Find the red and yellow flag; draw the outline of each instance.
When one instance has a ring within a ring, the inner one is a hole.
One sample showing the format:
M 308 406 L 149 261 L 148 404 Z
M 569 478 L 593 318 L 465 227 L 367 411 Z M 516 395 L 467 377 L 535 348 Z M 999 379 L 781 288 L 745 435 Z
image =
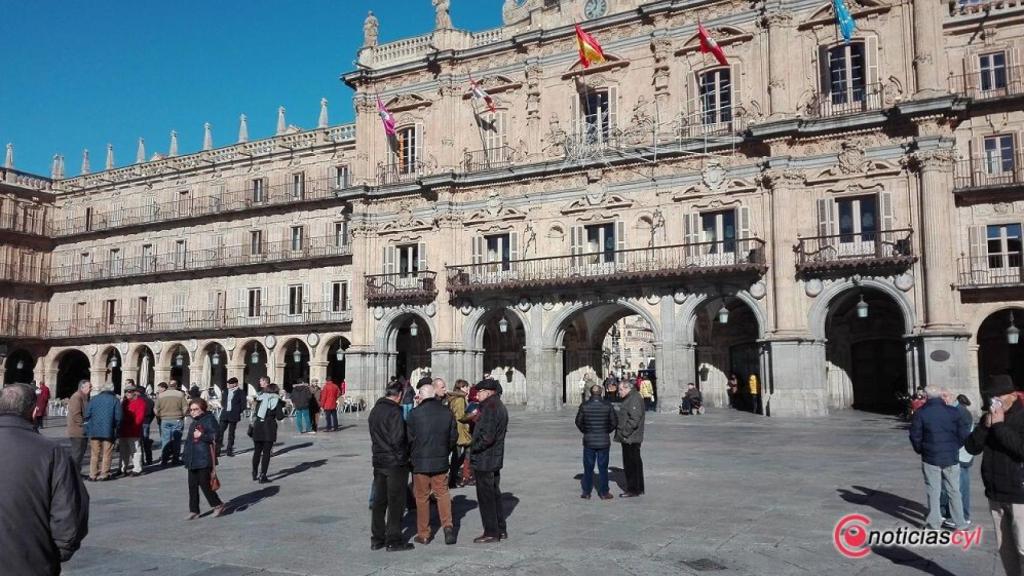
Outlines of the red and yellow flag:
M 580 61 L 584 68 L 588 68 L 592 64 L 599 64 L 605 62 L 605 56 L 599 43 L 591 36 L 582 30 L 582 28 L 576 23 L 575 28 L 579 51 Z

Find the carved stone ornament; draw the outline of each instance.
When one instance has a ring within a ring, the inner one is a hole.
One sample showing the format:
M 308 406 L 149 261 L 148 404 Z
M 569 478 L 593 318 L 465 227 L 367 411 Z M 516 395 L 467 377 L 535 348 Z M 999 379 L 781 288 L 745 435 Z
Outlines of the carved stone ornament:
M 385 312 L 384 308 L 380 307 L 374 307 L 373 310 L 373 315 L 376 320 L 380 321 L 384 316 Z
M 896 277 L 894 283 L 896 287 L 902 291 L 907 292 L 913 288 L 915 284 L 915 278 L 911 273 L 907 272 Z
M 555 307 L 555 303 L 551 301 L 547 301 L 543 303 L 543 307 L 545 311 L 550 311 L 554 309 Z
M 269 349 L 273 349 L 276 345 L 277 341 L 275 335 L 267 335 L 264 339 L 264 345 Z
M 315 348 L 319 344 L 320 338 L 317 333 L 309 333 L 306 338 L 306 341 L 308 345 Z
M 520 298 L 517 304 L 518 309 L 523 312 L 529 311 L 531 307 L 531 304 L 529 300 L 525 298 Z
M 702 181 L 709 191 L 713 193 L 721 192 L 726 180 L 726 169 L 720 163 L 712 161 L 705 166 L 702 172 Z
M 227 352 L 232 352 L 236 348 L 237 344 L 236 338 L 232 336 L 227 338 L 224 342 L 224 347 Z
M 88 347 L 88 355 L 91 357 L 95 357 L 96 354 L 98 350 L 98 346 L 95 344 L 93 344 Z
M 998 214 L 1005 214 L 1009 213 L 1012 209 L 1012 204 L 1004 202 L 999 202 L 993 205 L 993 210 Z
M 118 350 L 122 356 L 123 357 L 128 354 L 128 349 L 129 347 L 127 342 L 122 342 L 116 346 Z
M 163 345 L 162 341 L 159 341 L 159 340 L 152 343 L 151 347 L 154 353 L 154 354 L 158 354 L 161 352 Z
M 196 351 L 198 346 L 198 342 L 194 339 L 190 339 L 187 343 L 187 348 L 190 352 L 194 354 Z
M 816 278 L 805 281 L 804 286 L 806 295 L 813 298 L 818 296 L 822 292 L 824 287 L 822 281 L 819 279 Z
M 434 317 L 437 312 L 436 306 L 433 302 L 424 307 L 423 310 L 425 314 L 430 317 Z
M 685 291 L 679 290 L 673 294 L 673 301 L 677 304 L 681 305 L 686 301 L 687 295 Z
M 766 284 L 762 281 L 758 281 L 749 287 L 748 291 L 751 296 L 757 300 L 763 299 L 766 295 Z
M 469 301 L 464 301 L 459 305 L 459 310 L 464 316 L 468 316 L 472 312 L 474 308 Z
M 847 142 L 842 142 L 840 151 L 837 156 L 838 163 L 840 171 L 844 174 L 850 174 L 860 172 L 864 169 L 865 161 L 865 152 L 861 148 Z

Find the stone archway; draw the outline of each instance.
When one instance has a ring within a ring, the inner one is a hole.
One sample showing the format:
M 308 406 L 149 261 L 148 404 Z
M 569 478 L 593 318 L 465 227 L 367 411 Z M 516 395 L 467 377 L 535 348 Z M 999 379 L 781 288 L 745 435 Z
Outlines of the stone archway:
M 146 390 L 155 390 L 157 382 L 155 382 L 155 356 L 151 348 L 145 345 L 138 345 L 129 355 L 134 358 L 135 376 L 136 384 Z
M 120 352 L 115 346 L 109 346 L 99 354 L 100 364 L 105 367 L 107 381 L 111 383 L 115 394 L 121 394 L 123 375 L 123 360 Z
M 765 414 L 766 373 L 763 368 L 761 338 L 762 326 L 756 309 L 739 297 L 729 295 L 704 298 L 694 310 L 691 335 L 694 352 L 694 372 L 685 376 L 701 390 L 706 404 L 715 407 L 730 407 L 758 414 Z M 737 385 L 736 390 L 729 390 L 728 383 L 730 376 L 735 376 Z M 756 392 L 752 394 L 751 379 Z
M 237 365 L 242 365 L 242 378 L 243 386 L 248 394 L 249 390 L 258 391 L 260 378 L 269 376 L 267 365 L 269 361 L 269 353 L 262 343 L 255 339 L 250 339 L 237 346 L 236 345 L 233 362 Z
M 87 355 L 78 349 L 68 349 L 61 352 L 54 361 L 57 367 L 57 383 L 54 394 L 59 398 L 68 398 L 77 391 L 79 381 L 84 380 L 89 380 L 91 376 L 91 364 Z
M 345 352 L 351 344 L 349 340 L 342 336 L 338 336 L 327 340 L 318 348 L 324 351 L 320 354 L 326 354 L 320 360 L 326 362 L 325 380 L 331 380 L 339 384 L 346 379 L 346 356 Z
M 1010 376 L 1019 390 L 1024 390 L 1024 344 L 1017 331 L 1017 343 L 1011 345 L 1009 334 L 1011 323 L 1018 331 L 1024 327 L 1024 307 L 1007 307 L 992 312 L 980 323 L 976 335 L 978 347 L 978 374 L 981 397 L 986 397 L 985 391 L 991 375 L 1006 374 Z
M 34 380 L 34 371 L 36 360 L 29 351 L 22 349 L 16 349 L 6 357 L 4 368 L 3 385 L 16 383 L 29 384 Z
M 191 366 L 192 359 L 191 355 L 185 346 L 180 344 L 174 344 L 167 348 L 164 357 L 167 363 L 166 369 L 170 370 L 170 379 L 176 381 L 180 384 L 182 391 L 187 391 L 193 383 L 192 367 Z M 198 381 L 194 383 L 198 386 Z
M 276 365 L 282 367 L 282 385 L 289 393 L 294 385 L 300 381 L 310 383 L 310 350 L 304 341 L 300 338 L 291 338 L 280 344 L 275 351 Z
M 228 354 L 224 347 L 217 341 L 211 341 L 202 348 L 199 353 L 199 359 L 202 370 L 200 378 L 203 387 L 215 386 L 221 389 L 225 389 L 228 376 Z
M 404 309 L 396 311 L 381 320 L 380 325 L 384 327 L 378 330 L 378 350 L 387 352 L 387 370 L 389 375 L 404 376 L 414 382 L 421 377 L 431 373 L 432 362 L 431 351 L 434 339 L 434 325 L 428 318 L 415 310 Z

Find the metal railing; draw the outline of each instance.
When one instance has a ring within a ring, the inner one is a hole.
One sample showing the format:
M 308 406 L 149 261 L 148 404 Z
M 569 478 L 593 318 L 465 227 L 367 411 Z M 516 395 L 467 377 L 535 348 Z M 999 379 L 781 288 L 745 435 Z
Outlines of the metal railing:
M 242 329 L 246 328 L 339 323 L 351 322 L 352 314 L 350 309 L 334 311 L 332 302 L 303 303 L 299 309 L 293 309 L 288 305 L 265 306 L 170 312 L 132 317 L 98 318 L 76 319 L 51 322 L 46 325 L 45 337 L 54 339 L 114 335 L 160 333 L 204 332 L 231 329 Z
M 350 242 L 338 243 L 338 236 L 333 235 L 319 237 L 305 238 L 297 244 L 290 241 L 265 242 L 254 246 L 250 243 L 209 249 L 189 250 L 182 254 L 171 253 L 157 256 L 139 257 L 80 265 L 68 265 L 55 268 L 50 277 L 50 283 L 57 285 L 99 280 L 193 271 L 251 266 L 275 263 L 351 255 L 352 250 Z
M 301 186 L 295 186 L 293 182 L 273 184 L 264 183 L 257 191 L 249 181 L 247 187 L 215 195 L 194 196 L 189 195 L 175 200 L 128 208 L 121 208 L 104 212 L 95 212 L 91 215 L 55 221 L 52 226 L 54 236 L 60 237 L 153 223 L 183 220 L 273 206 L 298 204 L 334 198 L 340 190 L 351 185 L 347 179 L 340 189 L 336 178 L 306 179 Z
M 505 168 L 513 164 L 513 149 L 508 146 L 501 146 L 481 150 L 469 151 L 464 154 L 461 168 L 468 173 L 486 170 Z
M 410 165 L 399 163 L 382 164 L 377 167 L 377 185 L 384 186 L 402 183 L 413 182 L 425 174 L 425 167 L 424 163 L 417 161 Z
M 515 260 L 500 262 L 446 266 L 449 292 L 512 287 L 521 288 L 533 288 L 577 284 L 586 282 L 631 281 L 643 279 L 673 278 L 697 275 L 707 276 L 762 272 L 765 266 L 764 241 L 756 238 L 695 243 L 550 257 Z
M 824 91 L 816 93 L 815 97 L 808 103 L 806 111 L 809 116 L 824 118 L 834 117 L 883 109 L 883 103 L 882 85 L 878 83 L 872 83 L 851 88 L 843 92 Z
M 959 262 L 959 285 L 964 288 L 1024 286 L 1024 258 L 1019 254 L 1011 254 L 1007 255 L 994 255 L 986 257 L 960 257 Z
M 1024 183 L 1024 154 L 1017 152 L 1012 159 L 1011 165 L 1007 166 L 1001 156 L 966 158 L 957 161 L 954 166 L 954 189 L 963 189 L 1006 186 Z
M 397 273 L 387 274 L 366 275 L 366 298 L 368 303 L 404 302 L 433 300 L 437 296 L 436 279 L 436 272 L 425 270 L 414 273 L 404 274 Z
M 0 281 L 3 281 L 26 284 L 37 284 L 42 285 L 48 283 L 49 279 L 49 269 L 35 266 L 28 266 L 12 263 L 0 263 Z
M 32 217 L 28 217 L 24 212 L 14 212 L 10 213 L 0 214 L 0 230 L 3 230 L 46 237 L 50 235 L 52 231 L 48 222 L 44 216 L 40 214 L 36 214 Z
M 1024 1 L 1020 0 L 948 0 L 949 12 L 950 16 L 985 14 L 1013 9 L 1024 5 Z
M 845 267 L 851 265 L 885 261 L 892 264 L 911 263 L 916 259 L 913 253 L 912 236 L 912 229 L 899 229 L 874 232 L 864 232 L 853 234 L 842 234 L 800 238 L 796 248 L 798 269 Z
M 949 77 L 949 88 L 951 92 L 957 94 L 977 100 L 986 100 L 1024 94 L 1024 65 L 1018 65 L 986 70 L 976 70 L 963 74 Z

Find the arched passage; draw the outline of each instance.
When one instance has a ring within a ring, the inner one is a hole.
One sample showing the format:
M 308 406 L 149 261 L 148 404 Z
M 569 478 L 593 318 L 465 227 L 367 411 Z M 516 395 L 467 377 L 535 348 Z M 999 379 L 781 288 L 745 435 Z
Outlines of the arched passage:
M 151 391 L 156 388 L 157 382 L 153 382 L 156 378 L 156 357 L 148 346 L 139 346 L 135 351 L 135 367 L 137 371 L 135 375 L 135 384 L 141 387 L 145 390 Z
M 1018 389 L 1024 389 L 1024 346 L 1021 342 L 1019 330 L 1024 323 L 1024 308 L 1010 308 L 993 312 L 981 323 L 977 334 L 979 381 L 981 392 L 984 393 L 991 375 L 998 374 L 1006 374 L 1010 375 Z M 1010 342 L 1016 340 L 1015 344 Z
M 26 384 L 33 382 L 33 371 L 36 360 L 29 352 L 23 349 L 17 349 L 6 357 L 3 384 L 23 383 Z
M 526 380 L 526 358 L 525 354 L 526 338 L 525 327 L 519 315 L 508 310 L 498 309 L 488 314 L 481 320 L 479 338 L 483 353 L 483 373 L 499 381 L 503 388 L 502 400 L 508 404 L 524 405 L 527 401 Z
M 306 344 L 300 339 L 295 338 L 282 343 L 277 352 L 280 361 L 284 363 L 283 386 L 290 392 L 293 385 L 301 381 L 308 383 L 310 375 L 310 351 Z
M 203 373 L 201 379 L 204 385 L 209 386 L 216 386 L 219 388 L 226 388 L 228 355 L 222 345 L 217 342 L 209 342 L 202 350 L 200 355 Z
M 58 398 L 67 398 L 77 391 L 78 384 L 81 380 L 90 378 L 90 362 L 87 356 L 77 349 L 70 349 L 61 353 L 57 359 L 57 381 L 56 394 Z
M 100 354 L 100 360 L 106 369 L 106 378 L 113 386 L 115 394 L 121 394 L 123 374 L 123 363 L 120 352 L 115 347 L 110 347 Z
M 268 354 L 266 349 L 263 344 L 256 340 L 250 340 L 240 347 L 241 353 L 241 361 L 244 365 L 243 372 L 243 381 L 246 386 L 258 390 L 260 378 L 268 376 L 267 369 Z
M 187 390 L 192 386 L 191 369 L 191 357 L 187 349 L 182 344 L 177 344 L 169 350 L 167 357 L 170 363 L 170 376 L 172 380 L 176 380 L 181 386 L 182 390 Z
M 872 287 L 854 287 L 840 293 L 829 301 L 825 325 L 826 347 L 826 377 L 830 408 L 851 408 L 883 413 L 895 413 L 901 406 L 899 395 L 911 391 L 907 368 L 913 361 L 908 359 L 909 350 L 905 338 L 907 322 L 902 306 L 889 293 Z
M 687 375 L 688 381 L 694 382 L 701 391 L 707 404 L 720 407 L 731 406 L 737 409 L 764 414 L 764 376 L 762 372 L 760 337 L 761 331 L 760 323 L 754 309 L 745 301 L 735 296 L 708 297 L 698 305 L 694 311 L 692 340 L 695 344 L 695 373 Z M 735 376 L 737 384 L 736 389 L 730 390 L 728 384 L 730 375 Z M 756 379 L 756 394 L 751 391 L 751 377 Z
M 393 375 L 406 377 L 414 382 L 419 378 L 430 373 L 432 363 L 431 356 L 432 340 L 431 327 L 423 318 L 417 314 L 409 312 L 397 316 L 389 322 L 387 330 L 385 334 L 386 350 L 393 355 L 390 367 Z
M 326 379 L 339 383 L 345 380 L 345 350 L 350 346 L 350 342 L 346 339 L 342 337 L 338 337 L 328 342 L 327 349 L 327 359 Z

